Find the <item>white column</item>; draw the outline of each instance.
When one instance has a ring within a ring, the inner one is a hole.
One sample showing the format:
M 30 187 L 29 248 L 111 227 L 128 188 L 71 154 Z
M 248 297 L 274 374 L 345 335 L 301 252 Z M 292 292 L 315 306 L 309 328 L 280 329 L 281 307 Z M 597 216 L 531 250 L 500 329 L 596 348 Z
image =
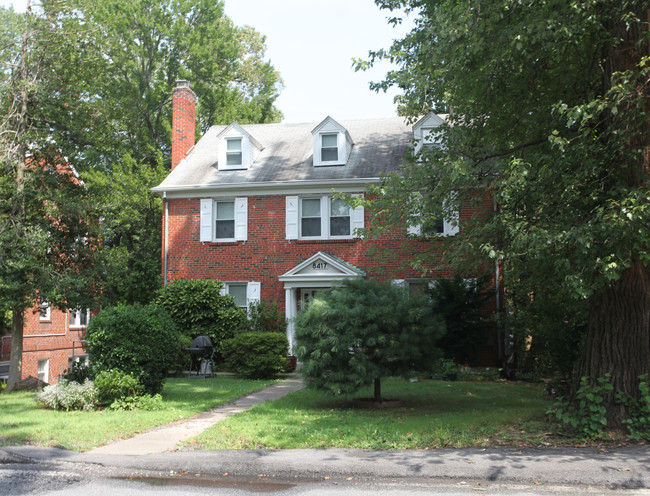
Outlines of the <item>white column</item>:
M 295 336 L 294 318 L 297 314 L 297 292 L 296 288 L 285 288 L 285 315 L 287 322 L 287 337 L 289 344 L 289 355 L 295 354 L 293 349 Z

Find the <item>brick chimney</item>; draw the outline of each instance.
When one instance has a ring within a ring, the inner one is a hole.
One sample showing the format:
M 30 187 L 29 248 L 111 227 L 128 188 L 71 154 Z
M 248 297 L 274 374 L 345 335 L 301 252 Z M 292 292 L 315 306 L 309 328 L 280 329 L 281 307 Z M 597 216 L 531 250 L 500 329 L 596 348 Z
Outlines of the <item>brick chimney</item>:
M 190 81 L 182 80 L 176 80 L 176 86 L 173 90 L 172 140 L 172 148 L 171 169 L 173 170 L 195 144 L 195 118 L 196 95 L 190 88 Z

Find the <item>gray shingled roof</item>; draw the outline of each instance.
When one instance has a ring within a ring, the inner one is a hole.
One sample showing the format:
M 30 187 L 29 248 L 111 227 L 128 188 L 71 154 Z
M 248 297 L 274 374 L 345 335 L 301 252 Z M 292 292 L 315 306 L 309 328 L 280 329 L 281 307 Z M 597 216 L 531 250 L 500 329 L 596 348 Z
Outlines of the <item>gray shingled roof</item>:
M 403 157 L 413 138 L 412 130 L 401 117 L 365 120 L 338 121 L 349 133 L 354 143 L 347 164 L 342 166 L 313 166 L 313 139 L 312 130 L 321 123 L 240 125 L 264 147 L 248 170 L 217 170 L 219 140 L 218 136 L 227 126 L 212 126 L 187 156 L 154 191 L 164 191 L 226 185 L 297 181 L 331 181 L 374 178 L 397 169 L 404 161 Z

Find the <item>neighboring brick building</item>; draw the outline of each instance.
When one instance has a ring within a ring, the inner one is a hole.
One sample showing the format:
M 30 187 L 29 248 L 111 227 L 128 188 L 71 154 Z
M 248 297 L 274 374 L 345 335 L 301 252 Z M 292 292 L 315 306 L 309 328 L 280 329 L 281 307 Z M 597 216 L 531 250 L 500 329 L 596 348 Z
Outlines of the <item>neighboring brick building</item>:
M 23 354 L 22 375 L 23 379 L 29 376 L 37 377 L 47 383 L 54 384 L 58 382 L 59 378 L 69 367 L 72 360 L 86 360 L 83 341 L 87 324 L 90 318 L 90 311 L 62 311 L 50 308 L 46 303 L 40 308 L 30 309 L 24 314 L 25 324 L 23 334 Z
M 423 239 L 418 226 L 406 227 L 393 238 L 365 241 L 355 236 L 355 229 L 365 227 L 371 219 L 363 207 L 351 208 L 333 196 L 333 191 L 361 196 L 368 184 L 379 183 L 381 175 L 397 171 L 408 147 L 432 144 L 433 131 L 444 120 L 432 113 L 409 127 L 402 118 L 345 121 L 340 123 L 329 117 L 319 123 L 297 124 L 215 125 L 194 145 L 194 94 L 186 81 L 180 81 L 174 91 L 174 109 L 172 145 L 172 172 L 155 190 L 163 196 L 163 285 L 175 279 L 209 278 L 222 280 L 239 305 L 243 306 L 260 299 L 277 304 L 289 321 L 288 338 L 293 347 L 293 320 L 302 302 L 320 288 L 326 288 L 343 279 L 359 276 L 402 281 L 409 284 L 424 284 L 420 273 L 406 268 L 404 262 L 411 252 L 431 239 Z M 429 235 L 455 235 L 474 212 L 463 211 L 441 222 L 428 231 Z M 370 249 L 373 242 L 396 249 L 389 258 L 378 258 Z M 433 269 L 428 278 L 451 277 L 451 273 Z M 484 209 L 491 210 L 491 202 L 487 198 Z
M 87 357 L 84 346 L 84 339 L 86 327 L 91 315 L 89 310 L 69 310 L 63 311 L 51 308 L 46 302 L 25 311 L 23 332 L 22 379 L 32 376 L 51 384 L 57 383 L 61 375 L 69 368 L 71 361 L 85 361 Z M 64 161 L 60 159 L 55 165 L 57 172 L 62 175 L 68 175 L 77 186 L 83 187 L 75 170 Z M 0 342 L 0 362 L 9 362 L 11 354 L 11 335 L 5 335 Z

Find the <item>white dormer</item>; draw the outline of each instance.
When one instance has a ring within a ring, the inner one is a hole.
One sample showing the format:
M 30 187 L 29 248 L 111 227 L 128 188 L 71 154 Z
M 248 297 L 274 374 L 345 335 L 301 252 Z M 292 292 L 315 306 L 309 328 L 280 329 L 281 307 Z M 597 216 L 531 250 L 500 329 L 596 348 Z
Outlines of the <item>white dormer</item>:
M 413 129 L 415 145 L 415 150 L 416 154 L 420 152 L 423 146 L 441 148 L 441 132 L 438 128 L 444 123 L 444 119 L 432 111 L 413 125 Z
M 313 166 L 345 165 L 349 157 L 353 144 L 354 144 L 347 130 L 333 119 L 328 116 L 317 126 L 312 130 L 313 140 Z
M 240 126 L 235 121 L 218 134 L 218 170 L 235 170 L 248 169 L 254 162 L 258 154 L 263 150 L 263 146 L 259 142 Z

